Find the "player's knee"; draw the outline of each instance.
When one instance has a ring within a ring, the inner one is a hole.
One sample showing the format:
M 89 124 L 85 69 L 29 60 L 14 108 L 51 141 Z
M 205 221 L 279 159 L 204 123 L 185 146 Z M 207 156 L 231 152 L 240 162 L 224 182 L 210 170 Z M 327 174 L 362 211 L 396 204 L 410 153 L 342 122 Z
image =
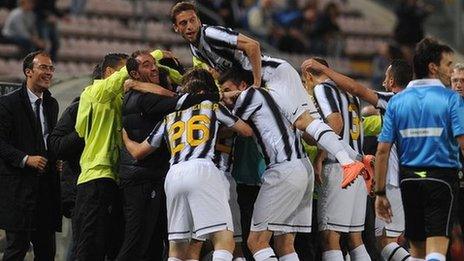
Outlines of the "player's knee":
M 302 131 L 306 131 L 305 130 L 310 123 L 314 120 L 309 113 L 310 112 L 305 111 L 300 115 L 294 123 L 295 128 L 296 128 Z
M 340 249 L 339 240 L 340 242 L 340 235 L 338 232 L 327 230 L 326 230 L 321 233 L 321 246 L 324 251 L 331 250 L 335 250 Z
M 233 233 L 232 231 L 224 230 L 225 231 L 221 231 L 214 233 L 212 239 L 214 247 L 215 250 L 220 249 L 230 251 L 228 252 L 233 253 L 235 245 L 235 242 L 233 238 Z
M 250 232 L 249 237 L 248 235 L 247 243 L 248 247 L 253 254 L 259 250 L 269 247 L 269 238 L 266 237 L 263 233 L 259 232 Z
M 294 235 L 290 234 L 285 234 L 287 235 L 278 236 L 274 238 L 274 248 L 276 253 L 279 257 L 295 252 L 294 245 Z

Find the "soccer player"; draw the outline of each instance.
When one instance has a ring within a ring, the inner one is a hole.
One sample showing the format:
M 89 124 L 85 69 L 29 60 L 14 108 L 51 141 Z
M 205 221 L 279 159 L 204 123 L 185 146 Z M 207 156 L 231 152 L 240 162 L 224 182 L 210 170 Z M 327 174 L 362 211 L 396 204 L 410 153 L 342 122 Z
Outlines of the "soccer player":
M 386 70 L 383 85 L 387 92 L 378 92 L 366 87 L 352 79 L 333 70 L 313 59 L 308 59 L 302 65 L 302 71 L 313 70 L 326 75 L 335 82 L 337 88 L 341 90 L 349 93 L 373 105 L 380 110 L 382 115 L 384 115 L 389 100 L 397 93 L 401 92 L 412 79 L 413 74 L 411 66 L 405 60 L 394 60 Z M 402 203 L 398 177 L 399 173 L 397 150 L 394 143 L 390 152 L 387 174 L 386 197 L 389 198 L 392 208 L 393 217 L 390 223 L 386 223 L 377 218 L 376 223 L 376 236 L 380 237 L 379 241 L 381 249 L 381 255 L 386 260 L 402 260 L 409 255 L 406 250 L 402 248 L 396 243 L 398 237 L 404 232 L 404 213 Z
M 232 217 L 228 202 L 228 191 L 225 178 L 213 163 L 214 150 L 219 122 L 245 136 L 251 136 L 253 132 L 249 126 L 241 120 L 231 114 L 223 105 L 209 101 L 204 101 L 183 111 L 177 111 L 166 116 L 154 129 L 147 139 L 142 143 L 133 142 L 124 134 L 124 140 L 126 147 L 133 157 L 137 159 L 142 159 L 160 146 L 164 136 L 171 151 L 171 166 L 166 178 L 165 186 L 167 201 L 168 223 L 168 233 L 170 242 L 169 261 L 185 260 L 189 245 L 188 239 L 195 238 L 202 239 L 211 238 L 215 249 L 212 260 L 232 260 L 232 254 L 234 247 Z M 198 79 L 189 81 L 182 87 L 186 90 L 199 89 L 207 89 L 211 92 L 218 92 L 211 75 L 209 83 Z
M 233 112 L 237 116 L 250 123 L 254 131 L 257 143 L 261 147 L 267 166 L 262 178 L 262 185 L 254 205 L 252 221 L 250 232 L 247 242 L 255 260 L 260 261 L 277 260 L 276 253 L 280 260 L 289 261 L 299 260 L 294 248 L 294 239 L 297 232 L 309 233 L 311 229 L 311 218 L 313 183 L 314 179 L 313 170 L 303 149 L 299 133 L 283 116 L 277 104 L 269 93 L 263 88 L 248 87 L 252 84 L 252 78 L 249 72 L 243 70 L 231 69 L 221 76 L 219 82 L 223 91 L 242 91 L 235 104 Z M 270 239 L 274 235 L 274 251 L 269 244 Z
M 220 74 L 231 68 L 241 69 L 253 73 L 253 85 L 257 88 L 263 85 L 269 88 L 271 96 L 277 101 L 284 117 L 298 129 L 309 134 L 325 149 L 333 154 L 343 166 L 344 175 L 342 187 L 348 186 L 364 169 L 364 165 L 356 160 L 358 154 L 339 140 L 339 138 L 326 124 L 321 121 L 317 111 L 305 92 L 299 75 L 295 69 L 286 61 L 269 57 L 261 54 L 260 47 L 258 42 L 244 35 L 225 27 L 202 25 L 197 15 L 196 7 L 191 2 L 179 2 L 171 8 L 171 18 L 174 29 L 179 34 L 189 43 L 192 54 L 196 59 L 205 63 Z
M 348 240 L 350 252 L 350 257 L 354 260 L 370 260 L 369 256 L 363 243 L 361 233 L 364 229 L 364 225 L 366 209 L 367 189 L 363 177 L 358 176 L 350 187 L 343 189 L 338 186 L 342 177 L 342 168 L 333 155 L 328 154 L 327 158 L 318 153 L 317 161 L 323 161 L 323 168 L 321 172 L 321 184 L 318 202 L 318 220 L 322 238 L 322 260 L 344 260 L 339 242 L 341 233 L 349 233 Z M 336 84 L 323 72 L 307 69 L 304 73 L 308 88 L 313 88 L 313 96 L 324 120 L 346 143 L 351 145 L 354 150 L 362 154 L 363 135 L 359 99 L 343 91 L 337 89 Z M 314 59 L 328 68 L 327 62 L 319 57 Z
M 398 147 L 398 155 L 400 167 L 400 186 L 405 216 L 405 237 L 409 239 L 410 245 L 411 260 L 425 260 L 445 261 L 451 229 L 455 214 L 456 195 L 458 186 L 458 173 L 462 167 L 459 158 L 459 146 L 464 151 L 464 102 L 458 94 L 446 88 L 450 83 L 452 67 L 453 52 L 451 48 L 432 39 L 425 38 L 417 45 L 414 57 L 414 71 L 418 80 L 411 81 L 405 90 L 391 98 L 385 114 L 377 152 L 376 177 L 376 212 L 378 216 L 386 221 L 391 223 L 392 213 L 390 202 L 386 195 L 386 180 L 387 164 L 392 144 L 396 143 Z

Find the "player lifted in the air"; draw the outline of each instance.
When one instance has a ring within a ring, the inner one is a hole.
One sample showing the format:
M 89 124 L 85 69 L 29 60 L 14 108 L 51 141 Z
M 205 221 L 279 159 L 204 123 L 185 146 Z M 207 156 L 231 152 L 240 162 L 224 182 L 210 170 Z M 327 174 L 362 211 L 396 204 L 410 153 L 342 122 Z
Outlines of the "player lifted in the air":
M 326 150 L 336 157 L 343 167 L 344 177 L 341 187 L 346 187 L 360 174 L 364 171 L 364 165 L 355 159 L 360 159 L 359 154 L 352 150 L 348 145 L 343 143 L 330 127 L 321 121 L 317 111 L 304 89 L 298 72 L 286 61 L 269 57 L 261 54 L 260 47 L 258 42 L 244 35 L 225 27 L 202 25 L 197 15 L 196 7 L 191 2 L 179 2 L 171 8 L 171 18 L 175 31 L 181 35 L 190 45 L 191 51 L 195 59 L 204 63 L 219 73 L 224 73 L 227 69 L 236 68 L 253 72 L 253 86 L 257 87 L 264 86 L 268 88 L 271 95 L 277 102 L 282 113 L 296 128 L 310 135 Z

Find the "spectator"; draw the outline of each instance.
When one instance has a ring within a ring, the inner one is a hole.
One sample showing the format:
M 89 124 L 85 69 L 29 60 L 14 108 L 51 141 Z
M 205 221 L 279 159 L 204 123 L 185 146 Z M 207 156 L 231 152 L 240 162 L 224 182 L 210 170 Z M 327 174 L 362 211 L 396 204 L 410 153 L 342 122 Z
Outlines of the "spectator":
M 50 41 L 50 48 L 49 52 L 53 61 L 56 61 L 60 42 L 59 41 L 58 27 L 57 24 L 61 16 L 62 18 L 62 13 L 57 10 L 56 5 L 56 0 L 41 0 L 36 2 L 35 11 L 37 18 L 37 27 L 39 35 L 42 39 Z
M 394 31 L 394 40 L 400 44 L 404 49 L 407 56 L 407 60 L 410 60 L 415 44 L 419 42 L 424 36 L 424 30 L 423 26 L 425 19 L 431 11 L 430 7 L 427 7 L 420 4 L 418 0 L 401 0 L 399 4 L 395 10 L 397 21 Z
M 319 15 L 314 25 L 313 30 L 311 34 L 313 40 L 310 51 L 315 54 L 319 54 L 323 55 L 330 54 L 335 54 L 337 51 L 337 44 L 341 41 L 338 39 L 338 35 L 341 31 L 337 21 L 339 14 L 339 10 L 338 5 L 334 2 L 330 2 L 325 6 L 323 13 Z
M 70 7 L 70 11 L 72 15 L 77 16 L 81 15 L 85 9 L 86 4 L 87 0 L 72 0 L 71 3 Z
M 49 133 L 55 126 L 58 114 L 58 104 L 48 91 L 55 69 L 49 55 L 43 52 L 35 52 L 26 56 L 23 63 L 23 72 L 26 77 L 23 87 L 0 98 L 0 228 L 6 230 L 7 244 L 3 260 L 23 260 L 32 243 L 36 260 L 53 260 L 55 255 L 55 232 L 61 230 L 59 175 L 57 173 L 54 160 L 47 145 L 47 138 Z
M 20 47 L 21 50 L 19 56 L 22 57 L 29 53 L 45 47 L 44 41 L 39 38 L 37 29 L 36 28 L 36 17 L 33 11 L 34 7 L 34 0 L 19 0 L 19 7 L 13 9 L 7 18 L 4 26 L 2 31 L 3 37 L 7 40 Z
M 273 16 L 275 9 L 273 0 L 259 0 L 256 5 L 251 8 L 248 12 L 247 17 L 247 25 L 249 30 L 260 38 L 263 39 L 267 39 L 269 34 L 270 34 L 273 27 Z

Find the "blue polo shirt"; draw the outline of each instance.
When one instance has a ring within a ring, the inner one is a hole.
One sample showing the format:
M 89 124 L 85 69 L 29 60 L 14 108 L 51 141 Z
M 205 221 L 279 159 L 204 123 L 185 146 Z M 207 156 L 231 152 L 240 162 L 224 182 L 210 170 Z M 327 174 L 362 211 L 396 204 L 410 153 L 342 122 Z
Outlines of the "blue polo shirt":
M 414 167 L 419 168 L 424 167 L 455 168 L 453 169 L 461 168 L 461 164 L 459 158 L 459 146 L 455 138 L 456 136 L 464 135 L 464 100 L 455 92 L 446 88 L 439 80 L 433 79 L 421 79 L 410 82 L 405 90 L 391 98 L 386 111 L 383 123 L 382 131 L 378 142 L 391 143 L 397 142 L 400 165 L 407 167 Z

